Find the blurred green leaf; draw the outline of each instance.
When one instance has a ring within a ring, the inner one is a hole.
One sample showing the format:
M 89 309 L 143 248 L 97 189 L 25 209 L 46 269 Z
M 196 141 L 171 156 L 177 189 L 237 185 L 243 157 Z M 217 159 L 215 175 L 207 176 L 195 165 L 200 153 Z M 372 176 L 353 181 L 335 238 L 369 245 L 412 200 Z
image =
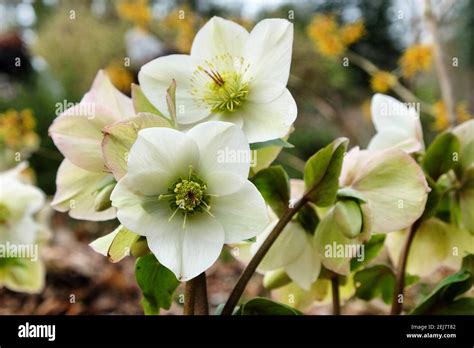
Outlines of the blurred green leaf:
M 364 258 L 361 262 L 356 258 L 351 259 L 351 271 L 355 271 L 365 265 L 379 254 L 382 249 L 383 249 L 386 235 L 384 234 L 373 234 L 370 239 L 364 246 Z
M 323 207 L 332 205 L 336 198 L 337 192 L 339 187 L 338 182 L 344 156 L 348 143 L 348 138 L 339 138 L 320 150 L 307 161 L 304 172 L 304 180 L 309 199 L 317 205 Z
M 474 298 L 469 298 L 461 298 L 447 304 L 441 305 L 433 310 L 430 314 L 435 315 L 474 315 Z
M 302 315 L 301 312 L 291 307 L 284 304 L 278 303 L 268 299 L 264 298 L 254 298 L 241 306 L 239 310 L 235 315 Z
M 290 188 L 288 176 L 282 166 L 273 166 L 261 170 L 254 176 L 251 179 L 262 195 L 265 200 L 279 217 L 285 212 L 288 207 L 290 196 Z
M 252 150 L 256 150 L 268 147 L 278 147 L 289 148 L 293 148 L 294 146 L 285 140 L 280 138 L 276 139 L 275 139 L 263 142 L 259 142 L 250 144 L 250 149 Z
M 367 301 L 380 296 L 385 303 L 389 304 L 392 300 L 396 277 L 392 269 L 385 265 L 377 265 L 358 271 L 354 276 L 354 283 L 356 287 L 356 297 Z M 405 283 L 407 286 L 412 284 L 418 280 L 418 277 L 406 274 L 405 279 Z
M 436 312 L 439 308 L 444 308 L 452 303 L 457 297 L 470 289 L 473 283 L 473 274 L 467 269 L 461 269 L 460 271 L 443 279 L 429 295 L 424 298 L 420 303 L 410 314 L 414 315 L 429 314 Z M 472 266 L 470 259 L 462 265 L 466 267 L 468 265 Z
M 169 309 L 172 303 L 174 292 L 180 283 L 172 272 L 158 262 L 153 254 L 148 254 L 137 259 L 135 270 L 135 274 L 137 282 L 143 294 L 142 303 L 146 315 L 150 315 L 159 314 L 161 308 Z
M 426 173 L 435 181 L 443 174 L 454 168 L 457 163 L 454 159 L 454 155 L 455 153 L 459 155 L 460 149 L 460 143 L 458 138 L 453 133 L 446 132 L 437 136 L 428 148 L 422 162 L 422 166 Z
M 312 235 L 314 235 L 316 229 L 319 222 L 320 221 L 315 209 L 314 208 L 311 204 L 307 203 L 302 207 L 298 213 L 297 218 L 300 223 L 305 230 L 307 232 L 311 234 Z

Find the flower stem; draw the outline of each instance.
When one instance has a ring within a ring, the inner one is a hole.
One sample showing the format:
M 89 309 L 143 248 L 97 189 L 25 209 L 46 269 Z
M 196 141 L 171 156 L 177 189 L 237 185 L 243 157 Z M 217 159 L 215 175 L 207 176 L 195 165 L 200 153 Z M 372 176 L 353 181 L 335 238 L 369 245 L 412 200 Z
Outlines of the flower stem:
M 231 315 L 235 307 L 244 291 L 246 286 L 263 258 L 285 227 L 291 220 L 292 218 L 308 201 L 307 195 L 305 195 L 291 207 L 288 208 L 281 217 L 277 224 L 258 250 L 253 257 L 243 272 L 234 288 L 233 289 L 222 311 L 221 315 Z
M 340 301 L 339 284 L 339 279 L 337 275 L 336 275 L 331 278 L 332 295 L 333 315 L 340 315 L 341 313 Z
M 394 315 L 399 315 L 402 311 L 405 280 L 405 272 L 410 248 L 416 233 L 421 223 L 421 219 L 418 219 L 411 227 L 407 236 L 398 265 L 398 269 L 396 279 L 392 303 L 391 314 Z M 402 301 L 399 301 L 401 295 Z
M 207 294 L 207 284 L 205 271 L 196 277 L 186 282 L 185 291 L 185 300 L 183 314 L 186 315 L 207 315 L 209 314 Z

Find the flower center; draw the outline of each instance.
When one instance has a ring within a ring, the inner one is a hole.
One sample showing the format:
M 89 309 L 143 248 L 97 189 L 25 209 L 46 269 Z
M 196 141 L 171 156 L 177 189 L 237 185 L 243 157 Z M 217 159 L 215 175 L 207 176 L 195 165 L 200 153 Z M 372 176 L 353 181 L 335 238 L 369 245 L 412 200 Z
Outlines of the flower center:
M 178 208 L 183 211 L 189 213 L 194 213 L 202 210 L 208 202 L 205 200 L 209 201 L 209 196 L 206 196 L 207 186 L 200 180 L 196 180 L 196 178 L 192 178 L 195 180 L 180 179 L 176 182 L 171 190 L 174 195 L 174 198 L 171 202 L 172 208 Z
M 0 202 L 0 225 L 3 224 L 5 224 L 7 222 L 11 215 L 11 211 L 10 210 L 5 204 Z
M 213 216 L 210 212 L 211 207 L 210 202 L 211 194 L 207 194 L 207 185 L 200 177 L 193 172 L 192 167 L 190 167 L 189 177 L 185 179 L 179 178 L 168 188 L 167 193 L 159 196 L 158 199 L 162 199 L 167 198 L 171 209 L 173 212 L 169 219 L 170 222 L 179 211 L 184 215 L 183 228 L 185 227 L 186 219 L 188 215 L 205 212 L 211 216 Z
M 199 104 L 204 104 L 211 108 L 211 112 L 218 113 L 233 112 L 243 104 L 249 93 L 249 83 L 244 78 L 244 74 L 248 66 L 244 64 L 243 58 L 234 58 L 227 54 L 221 56 L 217 56 L 211 61 L 207 61 L 196 69 L 191 80 L 192 88 L 191 93 L 195 101 Z

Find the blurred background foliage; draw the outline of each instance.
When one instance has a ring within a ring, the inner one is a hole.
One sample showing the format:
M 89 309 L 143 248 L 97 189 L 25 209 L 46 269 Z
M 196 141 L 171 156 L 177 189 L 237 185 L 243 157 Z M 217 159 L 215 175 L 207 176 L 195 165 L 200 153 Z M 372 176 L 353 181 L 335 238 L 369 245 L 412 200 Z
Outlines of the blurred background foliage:
M 22 132 L 12 129 L 19 126 L 12 115 L 28 115 L 37 120 L 26 128 L 28 132 L 36 132 L 38 140 L 33 143 L 30 136 L 23 139 L 26 150 L 20 152 L 23 159 L 28 158 L 36 172 L 39 186 L 50 195 L 55 191 L 55 174 L 62 157 L 48 136 L 48 127 L 57 115 L 58 104 L 78 102 L 90 86 L 97 70 L 104 69 L 118 88 L 128 95 L 141 65 L 158 56 L 177 52 L 188 53 L 195 33 L 214 14 L 239 22 L 249 30 L 261 19 L 272 17 L 289 18 L 295 25 L 292 66 L 289 87 L 297 102 L 299 111 L 295 129 L 289 140 L 296 147 L 284 150 L 277 161 L 284 165 L 292 177 L 300 177 L 304 160 L 337 136 L 349 136 L 352 145 L 365 146 L 373 133 L 368 102 L 375 91 L 392 94 L 392 88 L 398 80 L 429 106 L 422 117 L 427 143 L 433 137 L 433 131 L 447 128 L 445 105 L 440 100 L 439 89 L 433 67 L 430 38 L 423 24 L 421 2 L 413 0 L 344 1 L 238 0 L 225 1 L 143 0 L 73 0 L 67 1 L 55 0 L 15 1 L 3 0 L 0 4 L 0 143 L 3 152 L 12 151 L 9 139 Z M 474 2 L 467 0 L 451 1 L 438 1 L 436 10 L 440 17 L 440 39 L 448 57 L 458 57 L 459 67 L 450 71 L 456 98 L 458 121 L 471 117 L 474 107 L 473 82 L 474 60 Z M 348 55 L 356 55 L 374 64 L 379 70 L 370 74 L 350 59 L 348 65 L 343 62 Z M 9 164 L 6 158 L 1 164 L 4 170 Z

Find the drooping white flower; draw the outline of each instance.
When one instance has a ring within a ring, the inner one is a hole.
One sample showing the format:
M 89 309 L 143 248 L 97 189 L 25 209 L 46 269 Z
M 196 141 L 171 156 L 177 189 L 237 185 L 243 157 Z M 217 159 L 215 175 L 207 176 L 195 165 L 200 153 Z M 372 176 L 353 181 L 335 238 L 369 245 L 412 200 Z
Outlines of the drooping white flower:
M 0 173 L 0 244 L 4 244 L 8 242 L 12 244 L 32 244 L 36 242 L 41 226 L 34 220 L 33 215 L 39 211 L 44 205 L 45 197 L 44 193 L 37 188 L 31 185 L 23 183 L 19 178 L 19 174 L 25 166 L 20 165 L 16 168 L 6 172 Z
M 371 106 L 371 117 L 377 133 L 371 140 L 368 146 L 368 150 L 381 150 L 396 147 L 408 153 L 416 152 L 424 149 L 423 137 L 419 114 L 415 108 L 399 101 L 392 97 L 381 94 L 376 94 L 372 97 Z
M 113 206 L 117 208 L 117 217 L 126 228 L 135 233 L 146 236 L 149 248 L 161 263 L 175 273 L 178 279 L 185 281 L 198 275 L 212 265 L 219 255 L 224 243 L 235 243 L 255 236 L 262 231 L 268 222 L 265 202 L 255 186 L 247 180 L 250 163 L 250 150 L 245 136 L 239 128 L 230 123 L 214 121 L 199 124 L 185 133 L 169 128 L 150 128 L 141 130 L 129 154 L 127 174 L 119 181 L 111 196 Z
M 144 94 L 161 111 L 166 110 L 166 91 L 173 78 L 177 83 L 176 100 L 178 122 L 184 126 L 208 119 L 220 120 L 234 123 L 242 128 L 250 143 L 265 141 L 286 136 L 297 115 L 296 103 L 286 87 L 288 81 L 291 61 L 293 37 L 293 24 L 283 19 L 267 19 L 258 23 L 250 33 L 239 24 L 214 16 L 196 35 L 189 55 L 170 55 L 156 59 L 143 66 L 139 74 L 139 81 Z
M 94 206 L 94 201 L 99 192 L 113 181 L 113 176 L 106 172 L 101 144 L 103 139 L 102 129 L 107 126 L 127 117 L 134 116 L 132 101 L 115 88 L 103 71 L 99 71 L 90 90 L 83 98 L 80 103 L 66 110 L 58 116 L 50 127 L 49 132 L 54 142 L 65 158 L 58 171 L 56 183 L 57 189 L 52 205 L 56 210 L 64 212 L 69 210 L 69 215 L 74 218 L 88 220 L 106 220 L 115 218 L 115 208 L 111 207 L 102 211 L 95 211 Z
M 361 196 L 367 202 L 360 207 L 366 209 L 365 215 L 370 216 L 371 226 L 371 231 L 377 233 L 397 231 L 413 224 L 423 213 L 427 199 L 427 195 L 430 190 L 422 170 L 416 162 L 406 153 L 399 149 L 395 148 L 379 151 L 360 150 L 357 146 L 348 152 L 344 159 L 339 182 L 340 187 L 349 189 L 354 193 Z

